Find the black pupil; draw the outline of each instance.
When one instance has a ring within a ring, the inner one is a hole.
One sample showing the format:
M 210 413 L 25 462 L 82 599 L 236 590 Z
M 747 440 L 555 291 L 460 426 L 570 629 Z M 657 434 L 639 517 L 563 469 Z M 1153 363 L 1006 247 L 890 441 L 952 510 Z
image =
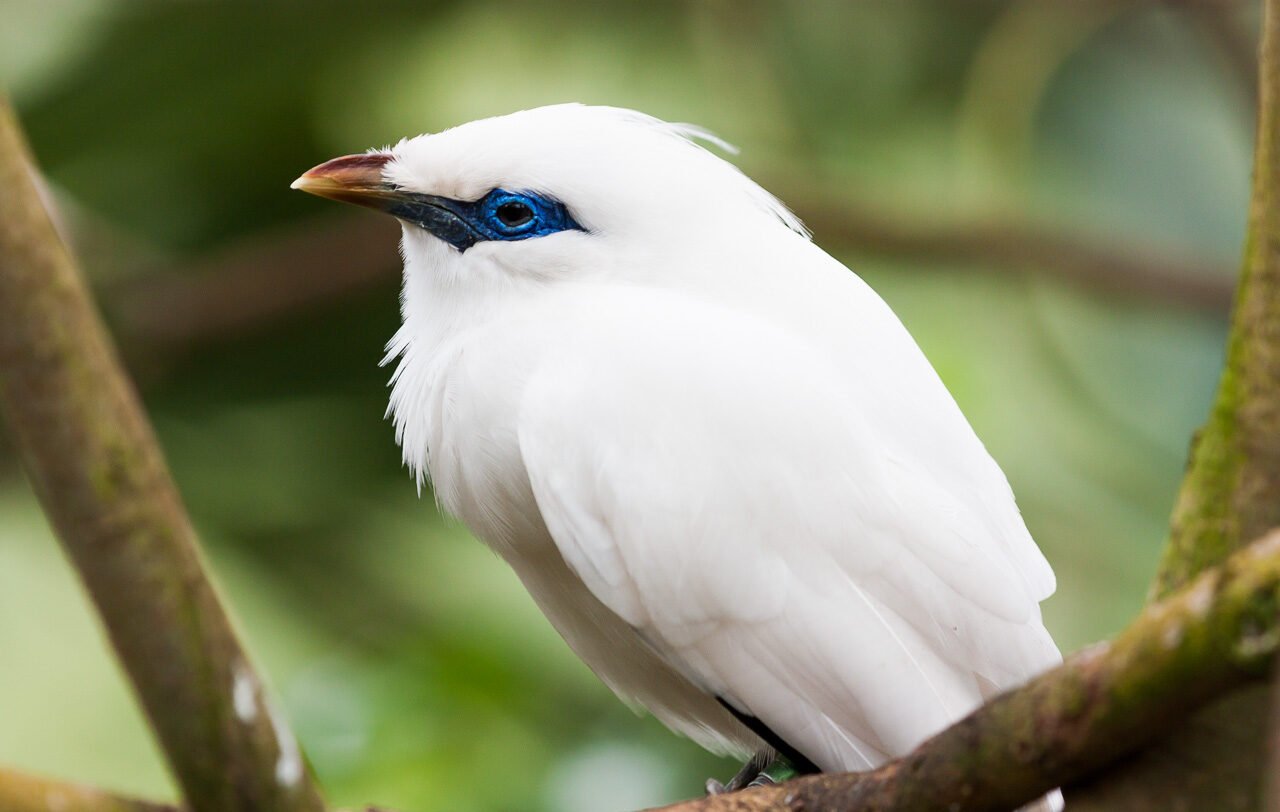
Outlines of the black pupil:
M 508 227 L 517 227 L 527 224 L 533 217 L 533 212 L 526 204 L 512 201 L 501 204 L 496 211 L 499 220 Z

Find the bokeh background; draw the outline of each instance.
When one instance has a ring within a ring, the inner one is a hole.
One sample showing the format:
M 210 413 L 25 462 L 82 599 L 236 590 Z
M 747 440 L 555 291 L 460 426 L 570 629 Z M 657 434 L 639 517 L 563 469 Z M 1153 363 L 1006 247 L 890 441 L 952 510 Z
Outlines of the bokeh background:
M 396 225 L 289 191 L 289 181 L 318 161 L 486 115 L 567 99 L 621 105 L 707 126 L 741 147 L 738 163 L 793 205 L 814 227 L 817 241 L 863 275 L 902 316 L 1011 480 L 1029 525 L 1059 573 L 1059 593 L 1045 605 L 1048 624 L 1066 651 L 1115 632 L 1140 605 L 1155 564 L 1191 433 L 1204 417 L 1218 372 L 1247 199 L 1252 127 L 1254 7 L 1236 2 L 809 0 L 802 2 L 375 2 L 144 2 L 140 0 L 0 0 L 0 77 L 13 95 L 66 226 L 148 405 L 225 596 L 334 802 L 375 801 L 403 810 L 608 812 L 697 794 L 704 778 L 735 769 L 622 707 L 567 650 L 501 563 L 415 492 L 383 417 L 388 371 L 377 364 L 397 321 Z M 0 763 L 150 796 L 171 797 L 174 790 L 87 604 L 9 450 L 0 440 Z

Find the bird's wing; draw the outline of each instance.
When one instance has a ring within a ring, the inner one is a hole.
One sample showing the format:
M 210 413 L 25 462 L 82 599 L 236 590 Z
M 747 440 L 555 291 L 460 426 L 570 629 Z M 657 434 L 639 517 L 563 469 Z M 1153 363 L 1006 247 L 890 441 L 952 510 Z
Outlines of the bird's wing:
M 960 498 L 969 484 L 942 480 L 912 455 L 898 453 L 892 438 L 902 431 L 868 423 L 839 369 L 816 349 L 750 316 L 703 304 L 667 300 L 644 312 L 634 297 L 626 313 L 599 312 L 585 339 L 533 375 L 517 423 L 520 449 L 539 509 L 564 559 L 599 600 L 633 627 L 674 667 L 740 712 L 758 718 L 777 735 L 824 769 L 856 769 L 903 752 L 977 704 L 990 689 L 1017 682 L 1057 661 L 1058 651 L 1040 622 L 1037 588 L 1005 550 L 1032 540 L 993 537 L 992 528 L 1011 525 L 982 514 L 988 504 Z M 1011 495 L 1003 509 L 1017 516 Z

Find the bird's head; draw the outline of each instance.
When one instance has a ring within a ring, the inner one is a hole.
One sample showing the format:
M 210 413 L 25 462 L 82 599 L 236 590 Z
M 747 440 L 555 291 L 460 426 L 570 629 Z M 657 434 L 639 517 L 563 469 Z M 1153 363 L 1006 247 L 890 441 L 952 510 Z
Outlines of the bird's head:
M 695 140 L 724 144 L 695 126 L 668 123 L 627 109 L 560 104 L 472 122 L 448 130 L 407 139 L 392 148 L 337 158 L 307 171 L 293 187 L 324 197 L 374 208 L 395 216 L 403 223 L 406 264 L 455 280 L 483 283 L 516 279 L 544 280 L 643 267 L 684 252 L 714 249 L 717 243 L 751 236 L 763 229 L 804 231 L 796 219 L 779 202 L 727 162 L 699 146 Z
M 402 223 L 405 272 L 401 327 L 388 345 L 384 363 L 400 359 L 393 377 L 389 409 L 406 461 L 423 485 L 436 400 L 431 397 L 435 353 L 453 336 L 481 323 L 511 326 L 510 313 L 543 300 L 530 292 L 595 281 L 681 286 L 738 286 L 767 251 L 758 250 L 770 240 L 800 240 L 804 229 L 783 205 L 730 164 L 699 145 L 698 140 L 726 146 L 695 126 L 668 123 L 630 110 L 565 103 L 468 123 L 445 131 L 403 140 L 394 147 L 335 159 L 307 171 L 293 186 L 319 196 L 369 207 L 396 216 Z M 552 329 L 527 329 L 519 349 L 504 356 L 513 377 L 521 351 L 533 352 Z

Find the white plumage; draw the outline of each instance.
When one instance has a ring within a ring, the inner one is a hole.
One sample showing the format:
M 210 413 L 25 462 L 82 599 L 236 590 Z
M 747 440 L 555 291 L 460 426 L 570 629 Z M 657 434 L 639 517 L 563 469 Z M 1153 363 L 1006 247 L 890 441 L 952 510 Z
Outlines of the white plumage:
M 757 719 L 823 770 L 860 770 L 905 752 L 998 692 L 1061 661 L 1037 605 L 1054 590 L 1054 575 L 1022 523 L 1007 482 L 906 330 L 879 297 L 854 274 L 816 247 L 787 209 L 734 168 L 691 141 L 701 131 L 613 108 L 559 105 L 481 121 L 403 142 L 380 155 L 386 189 L 472 202 L 497 189 L 533 192 L 561 202 L 580 227 L 525 239 L 484 239 L 461 250 L 415 224 L 404 225 L 404 320 L 388 355 L 399 358 L 389 408 L 409 468 L 430 478 L 439 502 L 507 560 L 568 644 L 624 701 L 647 708 L 668 726 L 719 752 L 754 752 L 766 746 L 716 700 Z

